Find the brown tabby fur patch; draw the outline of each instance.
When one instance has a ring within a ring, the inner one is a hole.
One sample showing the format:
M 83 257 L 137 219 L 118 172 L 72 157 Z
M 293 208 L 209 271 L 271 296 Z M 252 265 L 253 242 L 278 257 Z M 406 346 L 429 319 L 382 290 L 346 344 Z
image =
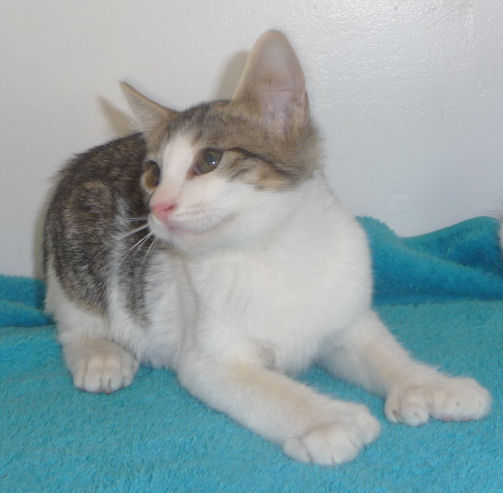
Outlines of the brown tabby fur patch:
M 75 301 L 83 302 L 86 306 L 100 312 L 104 312 L 106 282 L 111 263 L 110 258 L 114 246 L 113 235 L 121 232 L 119 206 L 124 206 L 123 214 L 129 217 L 146 217 L 148 211 L 140 185 L 141 167 L 146 151 L 145 142 L 139 133 L 100 146 L 78 156 L 67 164 L 59 174 L 60 179 L 49 207 L 45 223 L 44 238 L 44 265 L 47 273 L 47 262 L 50 255 L 57 276 L 67 295 Z M 135 241 L 134 234 L 127 242 Z
M 142 223 L 128 222 L 133 218 L 146 218 L 149 212 L 148 201 L 157 184 L 154 170 L 143 162 L 153 156 L 177 134 L 184 134 L 191 137 L 195 148 L 213 148 L 225 151 L 221 161 L 214 172 L 231 180 L 239 180 L 263 190 L 281 190 L 293 187 L 311 176 L 318 164 L 318 150 L 315 133 L 310 123 L 293 135 L 276 134 L 264 128 L 259 119 L 235 102 L 220 101 L 197 106 L 177 114 L 173 112 L 170 119 L 163 124 L 163 135 L 159 131 L 145 139 L 140 133 L 115 140 L 78 156 L 63 169 L 46 218 L 44 248 L 46 271 L 49 257 L 66 294 L 72 299 L 98 312 L 105 313 L 107 281 L 112 263 L 111 259 L 114 251 L 122 255 L 119 281 L 127 295 L 127 304 L 131 314 L 140 319 L 146 319 L 144 300 L 145 271 L 150 263 L 145 250 L 151 253 L 167 246 L 148 238 L 140 249 L 134 247 L 145 237 L 146 231 L 126 235 Z M 115 239 L 124 236 L 119 245 Z
M 168 135 L 172 136 L 178 133 L 185 133 L 193 136 L 194 146 L 213 148 L 225 151 L 224 157 L 214 172 L 233 180 L 238 179 L 262 189 L 271 190 L 289 188 L 310 177 L 318 165 L 318 150 L 315 131 L 310 123 L 294 135 L 278 135 L 263 127 L 259 119 L 252 116 L 241 106 L 229 101 L 219 101 L 213 103 L 200 105 L 181 113 L 172 120 L 168 128 Z

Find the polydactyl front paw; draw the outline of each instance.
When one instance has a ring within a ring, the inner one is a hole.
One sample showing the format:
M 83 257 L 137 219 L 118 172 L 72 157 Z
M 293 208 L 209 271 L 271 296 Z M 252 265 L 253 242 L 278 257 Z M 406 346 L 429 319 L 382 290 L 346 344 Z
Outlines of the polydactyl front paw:
M 464 421 L 480 419 L 489 413 L 491 405 L 491 398 L 489 392 L 472 379 L 468 378 L 455 378 L 440 376 L 430 381 L 418 384 L 412 384 L 392 389 L 386 401 L 385 408 L 386 417 L 392 422 L 417 426 L 426 423 L 430 417 L 445 421 Z
M 303 436 L 287 439 L 283 445 L 283 451 L 291 457 L 300 462 L 308 462 L 323 465 L 335 465 L 354 460 L 362 448 L 376 439 L 380 431 L 380 424 L 368 411 L 364 406 L 353 404 L 348 404 L 348 412 L 338 412 L 330 422 L 316 426 L 309 430 Z

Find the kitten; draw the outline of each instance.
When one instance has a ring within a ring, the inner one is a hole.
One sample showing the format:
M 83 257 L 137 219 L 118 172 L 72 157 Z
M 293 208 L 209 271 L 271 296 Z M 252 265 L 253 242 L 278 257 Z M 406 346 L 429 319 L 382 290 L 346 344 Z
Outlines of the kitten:
M 77 388 L 90 392 L 112 392 L 131 383 L 140 363 L 175 369 L 182 386 L 205 403 L 282 446 L 284 452 L 298 461 L 334 465 L 354 459 L 362 447 L 377 439 L 380 423 L 362 405 L 334 400 L 288 377 L 316 361 L 333 373 L 384 397 L 387 419 L 417 427 L 431 418 L 445 420 L 479 420 L 490 412 L 490 394 L 472 379 L 449 377 L 410 358 L 371 309 L 371 266 L 367 239 L 358 222 L 341 207 L 327 185 L 319 163 L 317 137 L 310 119 L 303 72 L 291 46 L 280 32 L 269 32 L 259 39 L 251 53 L 233 98 L 176 112 L 156 104 L 124 84 L 124 90 L 141 126 L 142 133 L 121 138 L 78 156 L 63 169 L 45 223 L 45 269 L 48 287 L 46 305 L 56 319 L 66 362 Z

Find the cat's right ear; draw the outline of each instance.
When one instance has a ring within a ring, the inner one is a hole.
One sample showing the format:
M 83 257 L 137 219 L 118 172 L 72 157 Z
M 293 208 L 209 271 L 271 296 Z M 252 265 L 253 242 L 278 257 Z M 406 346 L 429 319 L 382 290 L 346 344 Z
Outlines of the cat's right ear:
M 120 84 L 126 98 L 134 114 L 139 125 L 139 129 L 144 135 L 147 141 L 152 145 L 152 140 L 156 139 L 159 133 L 164 131 L 171 120 L 176 117 L 177 113 L 151 100 L 137 91 L 132 86 L 122 81 Z
M 250 111 L 259 115 L 263 126 L 275 132 L 286 135 L 304 128 L 309 123 L 309 107 L 305 84 L 304 74 L 298 59 L 292 47 L 287 39 L 281 32 L 271 31 L 264 34 L 255 44 L 249 56 L 242 76 L 232 99 L 236 103 L 244 105 Z

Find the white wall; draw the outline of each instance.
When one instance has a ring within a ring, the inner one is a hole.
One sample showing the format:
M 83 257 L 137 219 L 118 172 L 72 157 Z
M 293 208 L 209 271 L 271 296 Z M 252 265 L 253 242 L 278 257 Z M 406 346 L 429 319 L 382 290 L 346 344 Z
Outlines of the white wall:
M 249 50 L 257 37 L 270 27 L 282 29 L 296 47 L 306 72 L 313 112 L 324 136 L 327 172 L 335 190 L 353 212 L 381 218 L 403 235 L 420 234 L 470 217 L 494 212 L 503 202 L 503 2 L 496 0 L 326 0 L 314 1 L 298 0 L 142 1 L 124 0 L 49 1 L 3 0 L 0 21 L 0 140 L 2 176 L 0 182 L 0 274 L 38 275 L 40 217 L 50 178 L 70 155 L 128 131 L 128 111 L 116 81 L 125 79 L 161 102 L 179 109 L 203 100 L 229 96 L 244 61 L 244 51 Z

